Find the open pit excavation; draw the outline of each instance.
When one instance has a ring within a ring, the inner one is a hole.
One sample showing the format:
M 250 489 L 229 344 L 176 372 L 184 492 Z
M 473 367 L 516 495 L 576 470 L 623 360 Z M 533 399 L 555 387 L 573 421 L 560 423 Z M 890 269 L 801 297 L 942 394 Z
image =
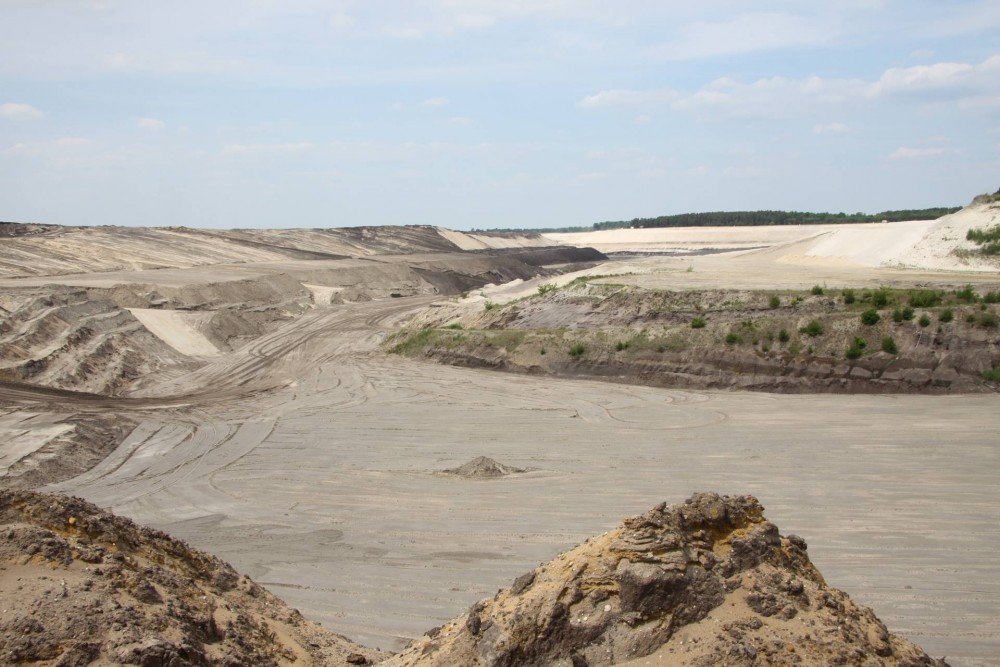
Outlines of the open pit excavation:
M 222 261 L 183 267 L 177 256 L 157 258 L 166 268 L 135 270 L 117 256 L 130 253 L 152 263 L 148 251 L 114 249 L 114 230 L 100 230 L 105 273 L 85 273 L 81 260 L 51 262 L 74 273 L 2 279 L 0 421 L 8 486 L 34 470 L 31 485 L 83 498 L 223 558 L 316 623 L 368 646 L 395 651 L 564 550 L 666 499 L 676 503 L 698 490 L 754 495 L 768 508 L 768 519 L 809 541 L 809 557 L 830 583 L 872 609 L 890 630 L 961 667 L 989 665 L 1000 652 L 1000 565 L 994 557 L 1000 538 L 1000 475 L 995 392 L 943 395 L 770 393 L 697 390 L 486 372 L 385 354 L 388 339 L 404 329 L 445 317 L 496 315 L 502 303 L 581 273 L 630 275 L 605 279 L 647 288 L 668 285 L 673 289 L 806 289 L 835 275 L 837 288 L 875 289 L 881 284 L 949 290 L 970 282 L 981 295 L 997 283 L 996 274 L 781 261 L 768 251 L 693 259 L 642 258 L 607 264 L 593 251 L 570 248 L 481 248 L 487 237 L 452 240 L 449 252 L 424 245 L 405 255 L 387 228 L 369 235 L 392 253 L 350 258 L 259 257 L 264 239 L 299 253 L 336 250 L 275 232 L 211 233 L 210 243 L 227 243 Z M 51 467 L 74 451 L 72 434 L 90 418 L 127 420 L 104 452 L 72 469 Z M 40 251 L 21 236 L 17 252 Z M 469 475 L 451 474 L 482 456 Z M 233 262 L 237 249 L 256 256 Z

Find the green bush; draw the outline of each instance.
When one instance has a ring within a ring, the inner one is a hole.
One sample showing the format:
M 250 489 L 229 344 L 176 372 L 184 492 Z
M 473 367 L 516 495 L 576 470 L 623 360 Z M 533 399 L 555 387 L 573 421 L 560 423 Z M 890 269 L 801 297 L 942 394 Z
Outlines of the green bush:
M 983 254 L 990 255 L 1000 254 L 1000 224 L 991 228 L 973 229 L 968 230 L 967 235 L 967 239 L 976 243 L 980 248 Z
M 706 327 L 706 320 L 701 317 L 695 317 L 690 324 L 691 328 L 698 329 Z
M 987 371 L 983 372 L 982 376 L 984 380 L 991 382 L 995 382 L 1000 383 L 1000 364 L 992 369 Z
M 618 351 L 623 351 L 629 348 L 629 343 L 624 341 L 619 341 L 616 343 L 615 350 Z
M 883 288 L 881 288 L 871 293 L 871 302 L 874 307 L 879 308 L 883 308 L 889 305 L 892 299 L 889 291 Z
M 437 332 L 431 329 L 423 329 L 408 336 L 402 341 L 390 349 L 390 353 L 408 356 L 413 356 L 419 353 L 425 347 L 437 338 Z
M 855 360 L 859 358 L 863 355 L 863 349 L 851 345 L 844 354 L 847 359 Z
M 843 299 L 844 304 L 849 305 L 854 303 L 856 299 L 855 291 L 852 289 L 846 289 L 842 291 Z
M 856 336 L 852 339 L 851 347 L 857 347 L 861 349 L 866 348 L 867 344 L 864 338 Z
M 900 323 L 904 321 L 902 309 L 897 308 L 893 310 L 892 318 L 895 323 Z
M 782 328 L 778 334 L 778 340 L 783 343 L 789 342 L 790 338 L 790 334 L 786 329 Z
M 549 283 L 540 284 L 537 289 L 538 296 L 543 296 L 547 294 L 556 290 L 557 286 L 553 284 Z
M 541 347 L 539 351 L 540 356 L 541 355 L 545 355 L 546 353 L 546 349 L 545 347 Z
M 902 319 L 908 321 L 912 321 L 915 315 L 913 308 L 907 306 L 902 309 Z
M 992 291 L 986 293 L 983 297 L 983 301 L 988 304 L 1000 303 L 1000 292 Z
M 976 317 L 974 313 L 971 313 L 967 314 L 965 319 L 966 323 L 972 324 L 976 322 Z
M 499 307 L 499 304 L 495 303 L 491 301 L 487 300 L 484 304 L 484 310 L 486 311 L 490 311 L 494 309 Z
M 898 352 L 897 344 L 892 337 L 884 337 L 882 340 L 881 347 L 882 351 L 891 354 L 897 354 Z
M 736 333 L 731 332 L 726 335 L 725 339 L 725 343 L 730 346 L 742 343 L 742 338 Z
M 586 349 L 584 345 L 580 343 L 576 343 L 570 347 L 569 352 L 570 357 L 579 357 L 584 354 Z
M 923 313 L 918 321 L 919 326 L 925 328 L 930 325 L 931 321 L 930 317 L 927 313 Z
M 954 318 L 954 312 L 950 309 L 944 309 L 939 315 L 939 321 L 943 323 L 947 323 L 952 322 Z
M 806 326 L 802 327 L 799 331 L 812 337 L 816 337 L 822 335 L 824 332 L 824 326 L 817 320 L 811 320 Z
M 874 309 L 868 309 L 863 312 L 861 316 L 861 321 L 864 325 L 871 326 L 877 324 L 880 320 L 880 316 L 878 312 Z
M 446 328 L 452 330 L 462 330 L 464 326 L 460 323 L 455 322 L 457 323 L 448 324 Z
M 937 306 L 941 301 L 941 293 L 931 290 L 921 290 L 911 294 L 909 302 L 912 307 L 917 308 L 931 308 Z
M 981 314 L 979 318 L 979 325 L 984 328 L 998 328 L 998 320 L 997 315 L 989 311 Z
M 770 308 L 773 309 L 780 307 L 781 303 L 781 298 L 777 295 L 773 295 L 770 297 L 769 304 Z
M 971 303 L 977 300 L 977 295 L 970 284 L 967 284 L 966 286 L 956 292 L 956 298 L 962 301 Z
M 812 295 L 823 295 L 824 291 L 824 288 L 818 285 L 814 285 L 811 289 L 810 291 Z

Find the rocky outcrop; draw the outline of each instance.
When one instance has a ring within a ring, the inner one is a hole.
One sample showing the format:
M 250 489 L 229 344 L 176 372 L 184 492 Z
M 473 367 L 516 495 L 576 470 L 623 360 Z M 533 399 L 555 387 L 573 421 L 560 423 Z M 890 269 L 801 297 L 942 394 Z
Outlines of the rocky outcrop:
M 808 558 L 805 540 L 795 536 L 781 537 L 776 526 L 765 519 L 760 503 L 751 496 L 729 497 L 703 492 L 676 506 L 661 505 L 640 516 L 626 520 L 620 528 L 590 540 L 516 580 L 511 587 L 472 606 L 463 616 L 413 642 L 404 652 L 383 663 L 388 667 L 455 665 L 499 667 L 556 665 L 570 667 L 615 665 L 653 654 L 662 659 L 655 664 L 686 665 L 867 665 L 926 667 L 945 665 L 903 638 L 891 634 L 870 610 L 853 603 L 845 593 L 828 586 Z

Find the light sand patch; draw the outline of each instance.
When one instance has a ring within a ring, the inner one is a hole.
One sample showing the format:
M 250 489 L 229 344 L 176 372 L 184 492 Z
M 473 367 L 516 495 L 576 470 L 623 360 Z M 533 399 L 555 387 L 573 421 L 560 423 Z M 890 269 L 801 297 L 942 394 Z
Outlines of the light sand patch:
M 539 247 L 554 244 L 538 235 L 510 235 L 496 236 L 463 232 L 444 228 L 438 228 L 438 232 L 442 237 L 451 242 L 463 250 L 472 250 L 518 248 Z
M 200 330 L 209 324 L 214 312 L 184 312 L 172 310 L 165 310 L 130 308 L 129 311 L 152 333 L 180 353 L 192 356 L 209 357 L 219 356 L 220 352 L 210 340 Z
M 307 288 L 311 292 L 314 303 L 318 305 L 331 305 L 334 295 L 344 290 L 344 287 L 337 287 L 309 284 L 303 283 L 303 287 Z
M 968 229 L 987 228 L 1000 224 L 1000 207 L 986 204 L 975 204 L 938 220 L 834 225 L 802 225 L 743 227 L 695 227 L 609 230 L 568 234 L 546 234 L 546 238 L 556 243 L 593 247 L 605 253 L 693 251 L 703 249 L 740 250 L 756 249 L 773 262 L 786 265 L 860 267 L 897 267 L 959 272 L 1000 270 L 1000 260 L 975 256 L 976 245 L 965 239 Z

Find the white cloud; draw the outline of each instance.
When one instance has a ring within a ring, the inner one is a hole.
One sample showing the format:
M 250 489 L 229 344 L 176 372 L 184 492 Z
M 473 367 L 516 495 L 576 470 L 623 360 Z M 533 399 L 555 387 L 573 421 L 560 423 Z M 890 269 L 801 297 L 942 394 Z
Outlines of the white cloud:
M 475 121 L 469 117 L 452 117 L 448 119 L 448 123 L 456 125 L 468 125 L 473 123 Z
M 710 168 L 704 165 L 699 165 L 688 170 L 688 174 L 699 176 L 706 175 L 710 172 Z
M 865 81 L 844 79 L 825 79 L 814 75 L 803 79 L 790 79 L 779 77 L 758 80 L 748 84 L 729 78 L 718 79 L 704 86 L 697 91 L 674 102 L 672 109 L 689 112 L 701 117 L 769 118 L 784 118 L 808 112 L 842 107 L 846 104 L 868 96 L 870 87 Z
M 848 133 L 850 130 L 849 126 L 843 123 L 833 122 L 834 123 L 819 124 L 815 124 L 812 129 L 815 134 L 841 134 Z
M 827 78 L 814 75 L 799 79 L 781 77 L 763 78 L 747 83 L 728 77 L 719 78 L 692 92 L 684 93 L 666 89 L 634 90 L 605 90 L 583 98 L 577 105 L 584 108 L 633 107 L 646 109 L 665 107 L 694 114 L 700 118 L 762 118 L 779 119 L 799 115 L 840 110 L 849 111 L 858 105 L 904 97 L 914 97 L 932 101 L 954 101 L 964 110 L 994 110 L 1000 102 L 1000 53 L 978 64 L 946 63 L 887 69 L 876 81 L 841 78 Z M 815 132 L 844 132 L 838 123 L 814 125 Z
M 643 114 L 636 117 L 633 121 L 634 124 L 639 125 L 648 125 L 652 120 L 652 116 L 645 114 Z
M 585 108 L 634 107 L 650 107 L 668 104 L 678 98 L 678 94 L 671 90 L 623 90 L 619 89 L 601 91 L 593 95 L 588 96 L 579 102 L 579 106 Z
M 423 108 L 432 109 L 440 108 L 449 105 L 449 100 L 444 97 L 432 97 L 422 101 L 419 105 Z
M 138 119 L 137 126 L 142 129 L 151 130 L 160 130 L 166 127 L 166 123 L 162 120 L 150 117 Z
M 5 103 L 0 105 L 0 118 L 19 121 L 22 120 L 36 120 L 44 117 L 46 113 L 28 104 L 18 103 Z
M 889 154 L 888 158 L 894 160 L 911 159 L 934 156 L 941 155 L 947 152 L 944 148 L 939 147 L 919 148 L 901 147 Z
M 987 90 L 1000 91 L 1000 53 L 978 64 L 946 62 L 902 68 L 891 68 L 885 71 L 875 86 L 875 93 L 880 94 L 909 94 L 948 91 L 982 92 Z

